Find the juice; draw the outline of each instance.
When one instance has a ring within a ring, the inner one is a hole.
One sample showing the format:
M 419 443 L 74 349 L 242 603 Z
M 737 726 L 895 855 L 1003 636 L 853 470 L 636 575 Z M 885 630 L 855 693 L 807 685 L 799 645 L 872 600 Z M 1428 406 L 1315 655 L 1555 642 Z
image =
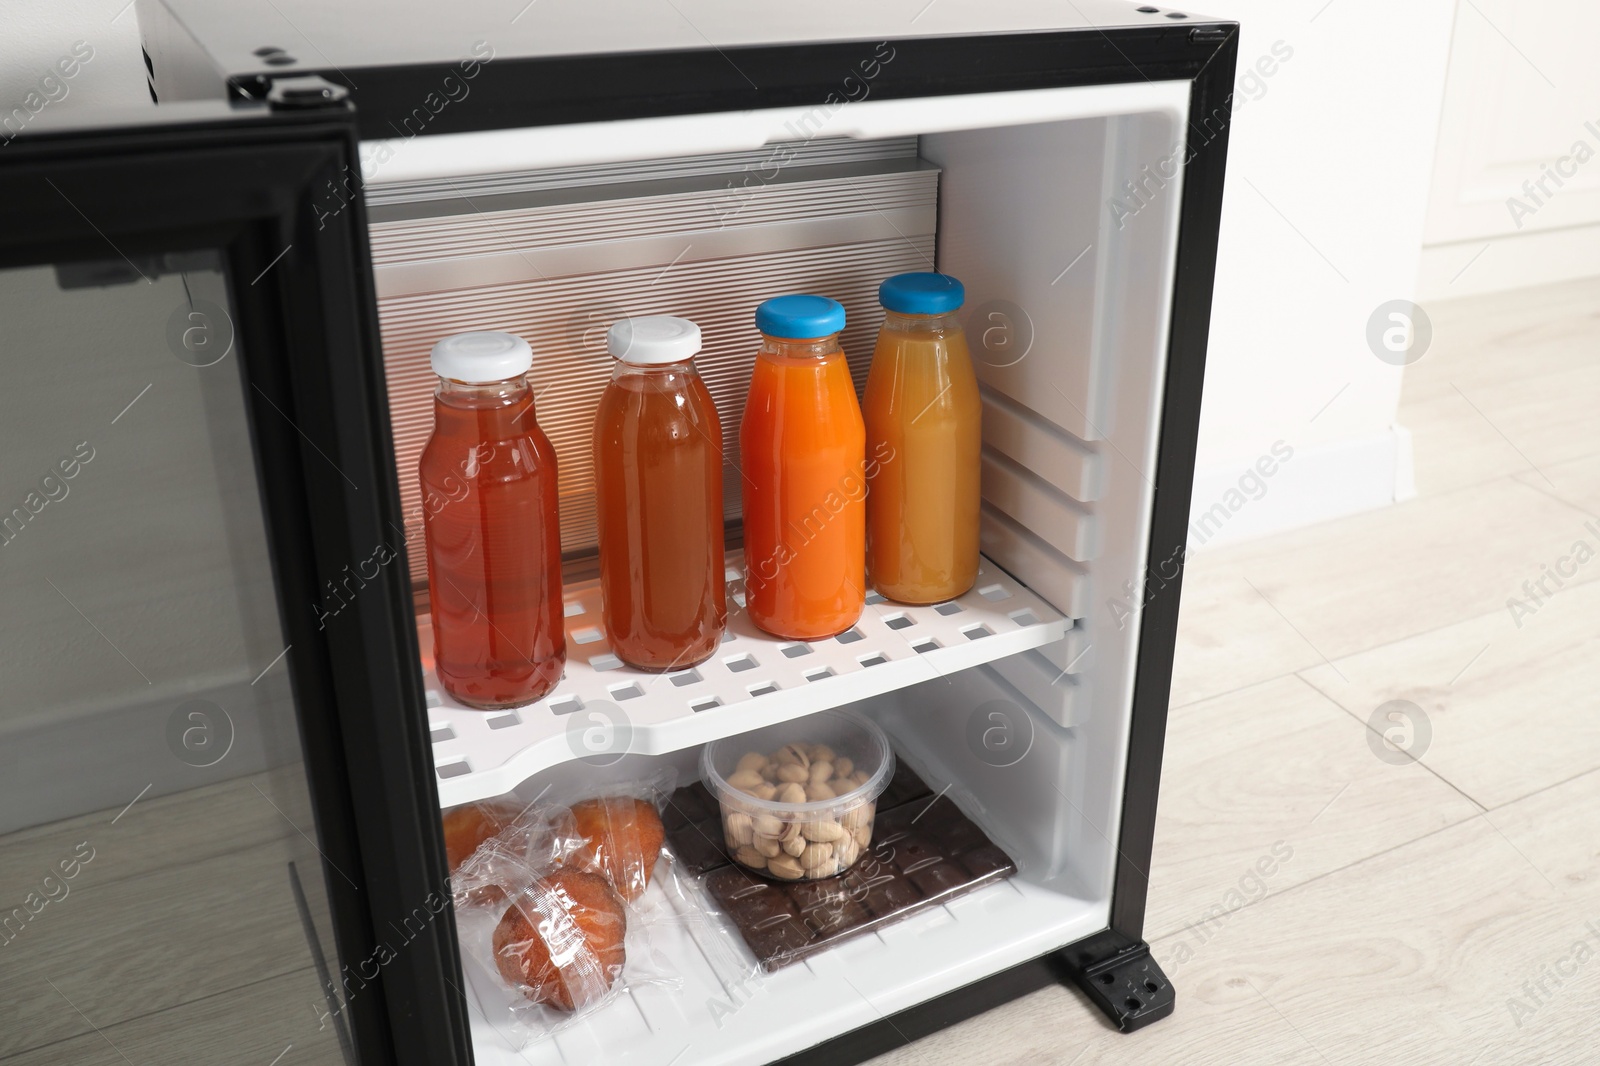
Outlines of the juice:
M 722 430 L 713 400 L 690 360 L 700 346 L 699 328 L 681 318 L 627 319 L 613 326 L 607 342 L 618 362 L 600 402 L 594 439 L 604 624 L 613 652 L 629 665 L 657 671 L 684 668 L 707 659 L 719 646 L 726 622 L 722 487 Z
M 802 296 L 766 301 L 758 311 L 757 324 L 765 336 L 754 369 L 741 434 L 747 609 L 756 625 L 772 634 L 795 640 L 816 640 L 843 632 L 859 619 L 865 597 L 865 428 L 846 360 L 836 338 L 844 323 L 844 308 L 821 297 Z
M 447 338 L 434 347 L 433 366 L 442 375 L 435 399 L 435 428 L 419 460 L 436 673 L 443 687 L 461 704 L 488 709 L 526 704 L 545 696 L 560 680 L 565 660 L 556 459 L 550 442 L 536 424 L 531 390 L 523 377 L 532 358 L 525 342 L 505 334 L 471 333 Z
M 877 342 L 864 400 L 868 447 L 878 459 L 869 471 L 867 568 L 872 585 L 887 598 L 909 604 L 934 604 L 961 595 L 974 585 L 978 564 L 981 403 L 965 338 L 953 312 L 961 305 L 961 283 L 942 274 L 911 274 L 888 279 L 879 294 L 888 312 Z

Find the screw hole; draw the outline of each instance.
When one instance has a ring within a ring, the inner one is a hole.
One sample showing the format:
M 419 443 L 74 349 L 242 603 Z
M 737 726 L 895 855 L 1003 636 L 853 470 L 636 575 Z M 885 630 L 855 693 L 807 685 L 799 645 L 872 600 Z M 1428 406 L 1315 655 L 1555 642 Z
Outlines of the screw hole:
M 1143 1005 L 1141 1001 L 1135 997 L 1130 996 L 1125 1001 L 1125 1006 L 1130 1010 L 1139 1010 Z
M 1147 980 L 1144 984 L 1146 991 L 1153 994 L 1160 990 L 1160 986 L 1153 981 Z
M 1100 981 L 1106 985 L 1110 985 L 1114 983 L 1115 979 L 1113 975 L 1109 973 L 1105 973 L 1100 976 Z

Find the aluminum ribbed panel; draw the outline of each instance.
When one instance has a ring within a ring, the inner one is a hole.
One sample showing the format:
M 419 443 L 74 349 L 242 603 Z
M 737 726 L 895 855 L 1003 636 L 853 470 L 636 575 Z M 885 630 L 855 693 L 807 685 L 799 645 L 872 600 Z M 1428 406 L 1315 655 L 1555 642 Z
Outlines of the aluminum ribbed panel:
M 828 220 L 857 219 L 889 236 L 915 226 L 936 207 L 937 169 L 902 163 L 804 169 L 816 177 L 800 179 L 787 170 L 780 181 L 738 193 L 721 186 L 579 203 L 558 203 L 372 224 L 371 247 L 376 268 L 447 261 L 454 268 L 463 257 L 505 258 L 510 268 L 532 277 L 567 272 L 562 265 L 574 261 L 580 271 L 628 260 L 625 249 L 651 238 L 669 239 L 671 248 L 646 249 L 666 256 L 661 265 L 700 246 L 699 259 L 719 251 L 764 251 L 786 246 L 832 243 Z M 453 276 L 432 272 L 428 288 L 452 288 Z M 553 249 L 586 249 L 580 257 L 551 258 Z M 416 270 L 390 272 L 397 276 L 417 278 Z M 380 291 L 397 289 L 393 282 L 380 282 Z
M 535 390 L 537 421 L 553 442 L 558 457 L 563 551 L 569 554 L 588 551 L 597 545 L 591 441 L 596 406 L 613 364 L 604 347 L 605 328 L 620 317 L 676 313 L 700 323 L 706 344 L 696 363 L 717 405 L 723 428 L 725 514 L 736 519 L 740 503 L 737 438 L 759 336 L 753 326 L 754 305 L 773 294 L 804 292 L 826 293 L 844 304 L 850 324 L 841 338 L 859 391 L 863 388 L 880 315 L 875 292 L 883 276 L 926 268 L 934 250 L 932 233 L 894 240 L 679 265 L 663 273 L 664 264 L 623 271 L 379 301 L 392 422 L 408 536 L 419 538 L 420 496 L 416 473 L 420 452 L 433 427 L 432 396 L 436 381 L 427 361 L 432 344 L 446 334 L 476 329 L 512 332 L 527 339 L 536 354 L 530 377 Z M 414 556 L 414 580 L 423 580 L 420 556 Z
M 675 313 L 700 323 L 706 344 L 697 362 L 723 422 L 725 514 L 736 519 L 740 505 L 737 439 L 758 337 L 753 325 L 754 306 L 768 297 L 789 292 L 818 292 L 844 303 L 850 324 L 841 338 L 859 391 L 863 386 L 881 313 L 875 291 L 886 275 L 933 268 L 938 171 L 914 160 L 789 169 L 728 212 L 726 190 L 719 187 L 373 224 L 372 239 L 389 399 L 408 535 L 418 544 L 421 513 L 416 463 L 432 427 L 432 393 L 437 382 L 428 365 L 429 348 L 442 336 L 466 330 L 500 330 L 524 336 L 536 352 L 532 372 L 538 421 L 555 446 L 559 464 L 563 551 L 570 556 L 591 551 L 597 542 L 591 445 L 595 407 L 613 366 L 604 348 L 605 329 L 621 317 Z M 422 581 L 421 554 L 415 554 L 413 580 Z
M 649 180 L 763 173 L 771 169 L 773 158 L 788 157 L 790 166 L 820 166 L 863 161 L 916 158 L 917 137 L 901 137 L 870 141 L 841 138 L 816 138 L 810 141 L 777 143 L 745 151 L 485 175 L 468 179 L 423 180 L 385 184 L 376 181 L 366 185 L 365 194 L 369 208 L 380 209 L 395 205 L 470 198 L 475 202 L 490 196 L 576 188 L 590 188 Z M 374 209 L 373 221 L 386 221 L 388 212 Z

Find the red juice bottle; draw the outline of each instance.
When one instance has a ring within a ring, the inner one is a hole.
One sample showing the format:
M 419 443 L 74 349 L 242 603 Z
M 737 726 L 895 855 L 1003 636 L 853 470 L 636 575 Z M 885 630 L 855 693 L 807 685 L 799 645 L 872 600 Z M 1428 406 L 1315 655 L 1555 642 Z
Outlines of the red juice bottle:
M 556 458 L 551 443 L 535 422 L 533 395 L 525 377 L 533 359 L 527 342 L 505 333 L 473 332 L 443 338 L 432 349 L 432 369 L 441 378 L 435 397 L 435 428 L 419 460 L 436 672 L 442 686 L 458 702 L 484 710 L 528 704 L 548 694 L 561 678 L 565 659 Z

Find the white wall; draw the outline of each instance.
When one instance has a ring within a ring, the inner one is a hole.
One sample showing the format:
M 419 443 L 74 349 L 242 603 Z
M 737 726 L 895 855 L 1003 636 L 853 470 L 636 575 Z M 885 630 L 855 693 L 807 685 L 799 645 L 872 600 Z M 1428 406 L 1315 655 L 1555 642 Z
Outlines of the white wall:
M 1458 6 L 1423 253 L 1422 292 L 1424 299 L 1446 299 L 1600 274 L 1600 67 L 1592 54 L 1600 32 L 1600 8 L 1573 0 L 1473 0 Z
M 1211 515 L 1203 531 L 1191 524 L 1191 549 L 1386 504 L 1410 491 L 1409 439 L 1394 427 L 1402 370 L 1375 357 L 1365 337 L 1373 309 L 1392 299 L 1414 299 L 1452 14 L 1451 0 L 1290 0 L 1210 0 L 1205 12 L 1241 21 L 1242 33 L 1192 521 Z M 1278 441 L 1293 454 L 1286 462 L 1271 453 Z
M 26 112 L 87 106 L 150 106 L 140 51 L 137 18 L 129 0 L 9 0 L 0 7 L 0 121 L 20 108 Z M 88 56 L 71 76 L 63 76 L 58 64 L 63 58 Z

